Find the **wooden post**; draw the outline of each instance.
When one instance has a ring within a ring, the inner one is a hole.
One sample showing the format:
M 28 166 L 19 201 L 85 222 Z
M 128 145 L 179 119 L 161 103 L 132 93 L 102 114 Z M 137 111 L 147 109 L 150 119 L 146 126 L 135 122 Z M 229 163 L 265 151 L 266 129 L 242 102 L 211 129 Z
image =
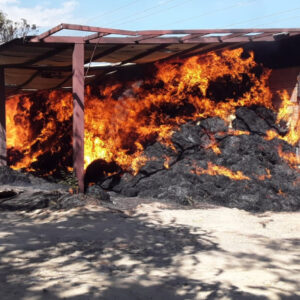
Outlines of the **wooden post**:
M 73 74 L 72 78 L 73 98 L 73 167 L 78 181 L 79 187 L 79 192 L 84 192 L 84 44 L 74 44 L 74 47 L 72 59 L 72 66 Z
M 7 165 L 7 159 L 6 140 L 6 122 L 5 101 L 5 77 L 4 68 L 0 68 L 0 166 L 4 166 Z

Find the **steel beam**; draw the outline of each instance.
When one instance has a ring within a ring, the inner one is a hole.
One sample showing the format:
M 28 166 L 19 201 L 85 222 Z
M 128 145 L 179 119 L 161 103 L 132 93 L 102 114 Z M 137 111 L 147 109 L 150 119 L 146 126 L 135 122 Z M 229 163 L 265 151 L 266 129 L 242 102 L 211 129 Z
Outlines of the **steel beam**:
M 135 43 L 137 43 L 137 44 L 141 41 L 153 38 L 159 37 L 161 35 L 159 34 L 155 34 L 153 35 L 143 35 L 139 36 L 136 38 L 135 39 Z
M 39 41 L 53 34 L 62 30 L 63 28 L 63 24 L 60 24 L 47 31 L 31 39 L 30 41 L 34 42 L 35 41 Z
M 199 29 L 193 30 L 151 30 L 137 31 L 135 32 L 139 35 L 156 34 L 164 35 L 165 34 L 202 34 L 207 35 L 205 34 L 230 33 L 244 33 L 244 34 L 257 32 L 268 33 L 294 32 L 298 32 L 299 34 L 299 28 L 269 28 L 271 29 L 265 28 L 241 28 L 239 29 L 209 29 L 197 30 Z
M 205 43 L 213 43 L 224 42 L 229 39 L 231 40 L 228 42 L 245 42 L 250 41 L 256 39 L 260 39 L 260 41 L 274 41 L 274 35 L 281 33 L 279 32 L 262 32 L 256 35 L 249 35 L 249 33 L 258 33 L 254 31 L 249 32 L 239 32 L 233 33 L 227 36 L 217 35 L 209 36 L 198 34 L 190 34 L 182 38 L 178 37 L 165 37 L 160 34 L 146 35 L 141 35 L 137 37 L 130 37 L 126 36 L 116 37 L 109 37 L 108 34 L 103 34 L 99 41 L 97 38 L 98 35 L 89 36 L 84 38 L 79 36 L 51 36 L 45 37 L 42 41 L 44 43 L 60 44 L 73 43 L 81 43 L 86 42 L 90 44 L 109 44 L 113 45 L 120 44 L 128 45 L 133 44 L 177 44 L 186 43 L 190 44 Z M 298 31 L 293 33 L 288 33 L 290 36 L 300 34 Z M 39 40 L 35 39 L 30 41 L 33 43 L 36 42 L 40 42 Z
M 73 98 L 73 168 L 75 172 L 78 182 L 80 192 L 84 192 L 84 44 L 75 44 L 74 47 L 72 59 L 72 64 L 73 74 L 72 78 Z
M 109 34 L 107 33 L 101 33 L 97 32 L 97 33 L 92 34 L 85 37 L 84 36 L 84 41 L 87 42 L 94 39 L 98 39 L 103 37 L 104 36 Z
M 124 30 L 117 29 L 107 28 L 100 27 L 88 26 L 74 24 L 70 24 L 62 23 L 63 29 L 64 29 L 80 31 L 97 32 L 109 34 L 130 35 L 135 36 L 138 34 L 134 31 Z
M 5 77 L 4 68 L 0 68 L 0 166 L 4 166 L 7 165 L 7 158 L 6 139 L 6 123 L 5 102 Z
M 48 37 L 55 33 L 64 29 L 70 30 L 83 31 L 96 32 L 108 34 L 132 35 L 137 35 L 135 31 L 122 30 L 106 28 L 88 26 L 84 26 L 75 24 L 68 24 L 62 23 L 43 33 L 35 37 L 30 40 L 31 42 L 35 42 L 43 40 Z
M 69 44 L 80 43 L 84 43 L 84 38 L 80 36 L 47 36 L 40 40 L 36 37 L 30 40 L 30 43 L 51 43 L 56 44 L 54 43 Z
M 197 34 L 193 34 L 187 35 L 182 38 L 181 37 L 181 41 L 185 42 L 190 41 L 196 39 L 208 42 L 210 38 L 212 43 L 214 41 L 212 38 L 216 39 L 217 42 L 223 42 L 226 40 L 242 36 L 246 33 L 232 33 L 230 34 L 225 36 L 209 37 L 211 38 L 207 37 L 208 38 L 203 37 L 203 33 L 202 35 Z
M 251 35 L 245 36 L 250 33 L 261 33 L 260 38 L 263 39 L 265 33 L 265 41 L 272 41 L 272 35 L 275 34 L 285 33 L 290 35 L 299 34 L 299 28 L 284 28 L 262 29 L 257 28 L 243 29 L 215 29 L 193 30 L 156 30 L 134 31 L 88 26 L 85 26 L 73 24 L 65 24 L 63 23 L 37 36 L 30 39 L 30 42 L 59 43 L 78 43 L 82 42 L 99 43 L 94 40 L 101 36 L 101 44 L 105 44 L 109 43 L 114 44 L 130 44 L 138 42 L 149 43 L 180 43 L 184 42 L 189 43 L 197 43 L 197 41 L 192 41 L 198 37 L 198 43 L 202 40 L 202 42 L 213 42 L 216 40 L 221 42 L 227 39 L 223 34 L 231 34 L 230 39 L 237 38 L 236 42 L 244 42 L 245 37 L 250 39 Z M 75 36 L 51 36 L 55 33 L 63 29 L 89 32 L 93 32 L 95 33 L 85 37 Z M 177 35 L 179 34 L 187 35 L 181 38 L 171 38 L 169 37 L 155 38 L 162 35 Z M 103 38 L 103 37 L 111 34 L 116 34 L 121 37 L 113 37 Z M 205 36 L 213 33 L 213 36 Z M 238 38 L 240 36 L 240 41 Z

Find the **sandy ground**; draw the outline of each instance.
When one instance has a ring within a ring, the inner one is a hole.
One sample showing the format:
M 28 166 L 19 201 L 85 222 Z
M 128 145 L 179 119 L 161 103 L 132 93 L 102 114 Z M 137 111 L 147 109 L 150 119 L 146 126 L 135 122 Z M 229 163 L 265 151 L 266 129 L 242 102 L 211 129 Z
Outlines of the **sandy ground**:
M 22 212 L 0 212 L 0 299 L 171 299 L 300 299 L 300 212 L 290 213 L 267 213 L 255 215 L 241 210 L 204 205 L 198 208 L 186 209 L 148 200 L 134 200 L 126 198 L 116 199 L 118 210 L 101 207 L 91 206 L 64 211 L 40 210 L 28 213 Z

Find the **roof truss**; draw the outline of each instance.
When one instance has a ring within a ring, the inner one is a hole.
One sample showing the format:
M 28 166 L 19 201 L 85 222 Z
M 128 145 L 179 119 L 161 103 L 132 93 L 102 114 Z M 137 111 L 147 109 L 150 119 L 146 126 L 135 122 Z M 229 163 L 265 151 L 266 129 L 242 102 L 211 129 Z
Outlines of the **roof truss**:
M 296 35 L 300 35 L 300 28 L 250 29 L 214 29 L 192 30 L 153 30 L 133 31 L 62 23 L 39 35 L 24 39 L 17 39 L 0 46 L 0 67 L 5 67 L 9 86 L 17 74 L 20 78 L 14 85 L 14 89 L 31 88 L 35 86 L 48 87 L 50 83 L 47 76 L 53 80 L 53 88 L 62 87 L 69 83 L 72 73 L 72 65 L 71 54 L 74 44 L 84 44 L 86 55 L 84 59 L 85 64 L 92 62 L 110 62 L 111 66 L 94 66 L 88 70 L 98 78 L 112 71 L 124 67 L 129 63 L 144 63 L 171 59 L 177 57 L 185 57 L 204 54 L 210 51 L 218 51 L 242 46 L 248 43 L 259 42 L 273 42 Z M 80 35 L 56 35 L 69 30 L 82 32 Z M 24 69 L 24 77 L 16 73 L 18 69 Z M 52 77 L 45 74 L 53 72 Z M 63 77 L 57 76 L 59 72 Z M 92 81 L 86 80 L 87 84 Z

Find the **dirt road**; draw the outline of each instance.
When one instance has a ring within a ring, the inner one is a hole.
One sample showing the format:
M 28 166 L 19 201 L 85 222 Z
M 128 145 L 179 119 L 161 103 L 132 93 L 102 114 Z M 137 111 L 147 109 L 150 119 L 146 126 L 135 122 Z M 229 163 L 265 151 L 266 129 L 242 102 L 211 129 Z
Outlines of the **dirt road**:
M 208 206 L 192 209 L 176 208 L 163 203 L 148 201 L 129 202 L 133 200 L 125 199 L 117 199 L 119 211 L 93 206 L 65 211 L 38 210 L 30 213 L 20 212 L 0 212 L 0 299 L 10 300 L 27 299 L 148 299 L 300 299 L 300 212 L 290 213 L 266 213 L 257 215 L 234 209 Z

